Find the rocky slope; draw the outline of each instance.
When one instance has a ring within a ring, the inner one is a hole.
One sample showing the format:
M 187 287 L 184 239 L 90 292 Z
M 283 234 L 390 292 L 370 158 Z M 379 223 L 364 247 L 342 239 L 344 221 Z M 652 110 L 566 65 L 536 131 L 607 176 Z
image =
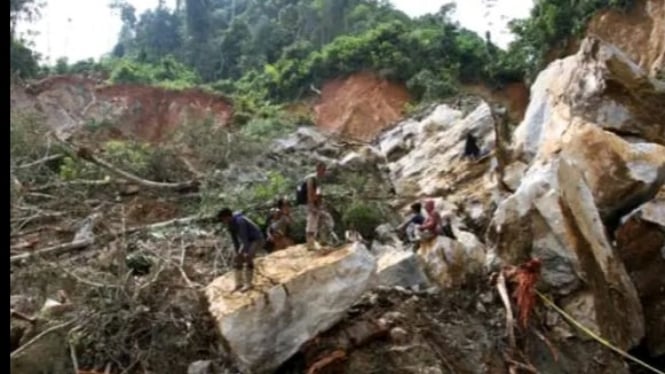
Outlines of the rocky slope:
M 493 117 L 487 104 L 481 103 L 467 113 L 446 105 L 439 106 L 424 118 L 408 120 L 379 135 L 373 146 L 366 146 L 368 154 L 380 153 L 397 195 L 395 203 L 399 206 L 426 197 L 435 198 L 443 215 L 451 218 L 457 239 L 441 238 L 421 246 L 417 255 L 428 281 L 418 281 L 397 277 L 385 281 L 394 286 L 397 278 L 405 285 L 430 284 L 445 288 L 462 287 L 481 273 L 483 262 L 494 270 L 498 264 L 517 264 L 536 257 L 543 263 L 539 290 L 548 293 L 567 313 L 621 349 L 629 350 L 645 343 L 654 357 L 662 354 L 662 288 L 651 277 L 663 271 L 661 234 L 663 214 L 657 194 L 665 183 L 665 117 L 658 102 L 663 102 L 663 82 L 653 78 L 615 47 L 598 39 L 587 38 L 577 54 L 554 62 L 539 75 L 531 90 L 531 102 L 511 144 L 512 161 L 507 167 L 503 182 L 512 189 L 507 195 L 497 191 L 497 175 L 491 161 L 495 146 Z M 569 372 L 572 361 L 589 373 L 598 370 L 582 364 L 598 349 L 594 344 L 582 346 L 587 338 L 550 311 L 537 329 L 553 341 L 555 351 L 566 352 L 565 346 L 581 344 L 576 356 L 560 361 L 542 361 L 543 353 L 524 347 L 525 360 L 541 372 Z M 440 372 L 506 370 L 502 365 L 494 366 L 491 349 L 475 345 L 474 349 L 489 354 L 466 369 L 447 367 L 445 363 L 432 364 Z M 461 160 L 465 134 L 473 131 L 486 155 L 475 161 Z M 378 259 L 396 258 L 403 249 L 397 242 L 384 238 L 372 244 L 372 251 Z M 349 370 L 369 349 L 350 345 L 344 352 L 343 367 Z M 628 372 L 627 365 L 606 356 L 612 372 Z M 394 332 L 387 343 L 399 351 L 400 333 Z M 639 232 L 643 233 L 640 250 L 629 240 Z M 360 156 L 358 165 L 366 167 L 377 161 Z M 490 302 L 479 309 L 500 310 L 500 304 Z M 467 322 L 483 331 L 492 329 L 480 322 Z M 287 299 L 295 303 L 299 296 L 289 292 Z M 406 261 L 395 261 L 406 269 L 411 265 Z M 410 331 L 406 339 L 415 339 L 416 332 Z M 457 342 L 444 349 L 454 349 L 463 342 Z M 453 333 L 445 328 L 440 334 Z
M 214 247 L 219 238 L 207 226 L 192 219 L 167 231 L 163 226 L 99 245 L 99 253 L 89 252 L 59 265 L 71 268 L 101 264 L 100 269 L 35 280 L 35 268 L 12 269 L 13 295 L 17 282 L 26 285 L 20 292 L 55 292 L 60 285 L 86 284 L 76 301 L 96 321 L 90 334 L 114 349 L 143 349 L 140 355 L 112 352 L 126 371 L 185 372 L 190 359 L 189 373 L 221 372 L 335 373 L 350 372 L 438 373 L 508 373 L 524 371 L 550 373 L 627 373 L 640 371 L 578 329 L 538 298 L 527 324 L 517 326 L 513 343 L 507 310 L 489 274 L 537 258 L 542 263 L 535 286 L 573 318 L 620 349 L 637 353 L 655 366 L 662 365 L 665 348 L 665 208 L 665 83 L 657 74 L 662 45 L 651 34 L 662 26 L 660 2 L 644 0 L 636 19 L 611 30 L 612 14 L 595 18 L 590 29 L 609 33 L 602 38 L 586 37 L 575 54 L 552 62 L 532 84 L 529 104 L 509 143 L 497 138 L 496 107 L 475 97 L 462 105 L 442 104 L 389 127 L 399 116 L 400 101 L 383 96 L 383 83 L 372 77 L 342 80 L 324 88 L 319 111 L 325 129 L 304 127 L 281 138 L 245 161 L 215 171 L 226 195 L 266 184 L 268 169 L 295 178 L 308 171 L 315 159 L 329 162 L 332 172 L 327 184 L 333 189 L 357 180 L 356 199 L 378 196 L 397 213 L 416 200 L 433 199 L 439 212 L 450 221 L 455 238 L 439 237 L 413 250 L 399 240 L 388 223 L 378 227 L 373 241 L 350 243 L 316 255 L 296 246 L 258 259 L 257 289 L 243 295 L 230 293 L 230 276 L 220 264 L 230 262 L 229 253 Z M 51 125 L 66 131 L 88 118 L 86 108 L 107 108 L 84 100 L 69 85 L 13 95 L 12 108 L 36 101 L 54 110 Z M 55 370 L 71 370 L 66 333 L 11 354 L 13 371 L 25 373 L 49 367 Z M 105 259 L 118 268 L 118 251 L 128 242 L 159 257 L 159 268 L 141 276 L 114 281 Z M 156 141 L 162 134 L 136 119 L 121 131 Z M 468 132 L 477 137 L 482 156 L 474 160 L 461 158 Z M 94 358 L 80 351 L 82 366 L 91 367 L 111 354 L 93 340 Z M 12 322 L 12 341 L 24 341 L 48 327 L 28 323 L 27 334 Z M 208 98 L 199 103 L 200 114 L 220 104 L 219 125 L 228 120 L 228 104 Z M 91 299 L 105 301 L 107 320 L 85 302 Z M 186 114 L 187 100 L 166 123 L 179 123 Z M 526 307 L 509 292 L 511 312 L 516 315 Z M 93 91 L 111 101 L 112 94 L 83 82 L 85 92 Z M 370 144 L 331 137 L 329 132 L 371 140 Z M 506 166 L 497 161 L 498 145 L 510 152 Z M 12 299 L 12 309 L 33 311 L 18 297 Z M 118 119 L 130 114 L 131 106 L 118 103 Z M 386 113 L 375 118 L 363 105 Z M 66 105 L 76 109 L 76 115 L 59 111 Z M 330 206 L 339 223 L 340 205 Z M 634 46 L 635 42 L 650 46 L 647 52 Z M 350 105 L 360 94 L 369 100 Z M 144 329 L 153 321 L 160 332 Z M 387 213 L 383 219 L 391 224 L 395 217 Z M 151 110 L 164 110 L 158 102 Z

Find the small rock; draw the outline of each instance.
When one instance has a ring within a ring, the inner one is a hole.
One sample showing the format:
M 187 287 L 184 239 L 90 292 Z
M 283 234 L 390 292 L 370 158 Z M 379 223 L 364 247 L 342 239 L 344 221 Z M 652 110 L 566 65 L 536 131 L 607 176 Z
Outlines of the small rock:
M 190 364 L 188 368 L 187 374 L 214 374 L 213 368 L 213 364 L 211 360 L 200 360 L 202 361 L 197 361 Z
M 384 314 L 381 318 L 385 320 L 386 320 L 389 325 L 393 325 L 397 322 L 405 319 L 405 315 L 404 314 L 399 312 L 394 311 L 392 312 L 388 312 Z
M 493 302 L 494 298 L 494 293 L 490 292 L 483 292 L 485 293 L 481 293 L 479 296 L 480 301 L 485 304 L 490 304 Z
M 476 305 L 476 309 L 481 313 L 486 313 L 487 311 L 486 309 L 481 302 L 477 302 Z
M 425 368 L 422 372 L 424 374 L 443 374 L 443 373 L 440 368 L 434 367 L 427 367 L 429 368 Z
M 429 295 L 434 295 L 440 292 L 440 288 L 436 286 L 432 286 L 432 287 L 427 288 L 426 293 Z
M 403 328 L 399 327 L 395 327 L 390 330 L 390 335 L 393 342 L 399 345 L 402 345 L 406 343 L 408 339 L 408 334 Z

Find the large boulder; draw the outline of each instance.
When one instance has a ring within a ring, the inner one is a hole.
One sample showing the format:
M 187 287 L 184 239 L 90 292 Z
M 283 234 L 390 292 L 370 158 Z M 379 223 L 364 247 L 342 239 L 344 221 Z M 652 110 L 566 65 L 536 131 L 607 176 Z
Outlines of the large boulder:
M 584 175 L 602 217 L 607 220 L 613 216 L 622 212 L 629 211 L 640 203 L 653 197 L 665 181 L 665 146 L 641 141 L 628 142 L 615 134 L 604 130 L 599 127 L 589 123 L 579 123 L 578 126 L 571 126 L 563 138 L 563 151 L 567 160 L 578 168 L 584 171 Z
M 616 234 L 617 250 L 631 277 L 639 295 L 644 310 L 645 320 L 646 342 L 651 354 L 656 356 L 665 354 L 665 279 L 663 275 L 665 271 L 665 196 L 646 203 L 625 217 Z
M 654 197 L 665 181 L 665 107 L 656 103 L 665 94 L 663 83 L 649 77 L 617 49 L 596 39 L 585 39 L 579 54 L 552 63 L 539 75 L 531 90 L 532 100 L 523 121 L 515 131 L 513 149 L 517 160 L 508 168 L 507 183 L 516 190 L 498 205 L 487 233 L 487 242 L 490 247 L 489 266 L 504 263 L 520 263 L 532 257 L 539 257 L 543 263 L 540 287 L 553 293 L 569 313 L 584 320 L 586 325 L 625 349 L 636 346 L 644 335 L 644 319 L 634 275 L 629 277 L 627 260 L 617 254 L 610 235 L 619 224 L 622 216 Z
M 563 224 L 571 243 L 570 247 L 574 250 L 579 261 L 580 268 L 593 297 L 593 313 L 599 332 L 624 350 L 637 345 L 644 335 L 644 318 L 637 292 L 623 264 L 617 257 L 605 234 L 605 227 L 602 225 L 598 211 L 594 207 L 591 190 L 587 185 L 580 171 L 563 160 L 559 163 L 558 174 L 560 185 L 560 204 L 564 219 Z
M 628 55 L 652 76 L 665 76 L 665 44 L 662 39 L 665 34 L 665 3 L 661 0 L 636 0 L 627 8 L 610 8 L 594 15 L 587 26 L 586 35 L 595 35 L 611 44 L 616 46 Z
M 591 188 L 587 184 L 580 170 L 570 165 L 563 156 L 543 164 L 533 164 L 517 191 L 499 205 L 492 222 L 488 237 L 492 254 L 502 263 L 520 263 L 534 256 L 542 260 L 540 287 L 558 295 L 566 312 L 584 320 L 586 326 L 626 348 L 636 345 L 644 334 L 642 310 L 635 288 L 621 260 L 616 254 L 609 240 L 594 201 Z M 618 319 L 625 318 L 626 322 Z
M 210 312 L 217 322 L 224 344 L 241 367 L 259 373 L 272 371 L 298 351 L 301 345 L 338 322 L 344 316 L 346 311 L 370 286 L 376 270 L 376 260 L 362 244 L 352 244 L 326 254 L 308 252 L 304 246 L 295 246 L 256 260 L 255 289 L 245 294 L 231 292 L 234 285 L 232 273 L 216 278 L 205 290 L 210 306 Z
M 458 286 L 467 281 L 467 276 L 481 270 L 485 255 L 484 247 L 474 235 L 468 232 L 458 231 L 456 234 L 458 238 L 457 240 L 444 236 L 439 236 L 430 240 L 421 242 L 417 253 L 423 265 L 425 272 L 432 281 L 442 287 L 447 288 Z
M 490 108 L 486 103 L 480 102 L 468 114 L 444 104 L 438 106 L 421 120 L 410 119 L 405 121 L 378 137 L 375 144 L 387 161 L 388 176 L 396 194 L 400 199 L 399 204 L 407 205 L 417 199 L 424 197 L 444 197 L 465 222 L 466 226 L 477 231 L 483 231 L 489 222 L 491 210 L 495 207 L 495 196 L 492 192 L 498 181 L 492 175 L 493 170 L 491 153 L 495 143 L 494 122 Z M 470 132 L 477 138 L 477 144 L 481 151 L 481 157 L 476 160 L 466 159 L 462 157 L 465 148 L 466 136 Z
M 431 196 L 459 190 L 460 184 L 489 171 L 489 162 L 475 165 L 460 160 L 463 152 L 467 132 L 472 131 L 478 140 L 480 149 L 486 152 L 492 148 L 494 140 L 493 122 L 489 106 L 483 103 L 463 119 L 462 113 L 445 105 L 438 106 L 433 113 L 418 123 L 408 121 L 395 130 L 385 134 L 379 140 L 379 148 L 390 161 L 398 138 L 403 142 L 412 139 L 410 148 L 406 154 L 388 165 L 397 194 L 409 196 L 427 195 Z
M 562 135 L 567 131 L 574 119 L 582 120 L 620 134 L 638 136 L 649 141 L 665 145 L 665 108 L 662 104 L 665 100 L 665 82 L 652 78 L 618 49 L 595 38 L 588 38 L 583 41 L 580 51 L 576 54 L 553 62 L 539 74 L 531 89 L 531 100 L 524 119 L 515 131 L 514 136 L 515 147 L 518 155 L 523 161 L 530 161 L 538 154 L 545 155 L 557 152 Z
M 422 268 L 417 254 L 410 250 L 391 249 L 383 252 L 377 259 L 377 276 L 375 277 L 374 286 L 385 286 L 390 287 L 399 286 L 407 288 L 417 286 L 423 286 L 428 285 L 429 281 Z

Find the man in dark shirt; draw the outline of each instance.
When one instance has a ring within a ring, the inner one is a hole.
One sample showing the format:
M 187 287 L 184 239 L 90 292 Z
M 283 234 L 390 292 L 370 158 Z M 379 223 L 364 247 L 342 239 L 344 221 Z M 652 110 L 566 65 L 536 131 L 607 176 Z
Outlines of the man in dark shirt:
M 401 234 L 406 234 L 406 239 L 410 242 L 415 241 L 415 234 L 416 228 L 420 225 L 424 223 L 425 219 L 421 211 L 422 207 L 420 203 L 416 202 L 410 206 L 411 212 L 407 219 L 398 226 L 397 231 Z
M 264 238 L 259 227 L 248 218 L 241 213 L 234 213 L 228 208 L 224 208 L 218 212 L 218 219 L 226 225 L 231 235 L 236 253 L 234 260 L 235 291 L 239 289 L 243 292 L 249 290 L 252 286 L 252 282 L 254 266 L 253 259 L 257 250 L 263 247 L 264 243 Z M 242 270 L 244 265 L 246 265 L 246 269 Z

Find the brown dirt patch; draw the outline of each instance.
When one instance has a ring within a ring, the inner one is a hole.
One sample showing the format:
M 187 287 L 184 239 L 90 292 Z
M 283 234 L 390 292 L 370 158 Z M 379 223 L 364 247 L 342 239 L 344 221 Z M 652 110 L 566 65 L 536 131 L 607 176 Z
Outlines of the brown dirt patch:
M 361 140 L 370 140 L 381 131 L 402 117 L 405 104 L 409 102 L 410 98 L 408 91 L 403 85 L 390 82 L 371 73 L 365 72 L 352 75 L 346 78 L 332 80 L 327 82 L 323 86 L 320 100 L 315 107 L 316 121 L 317 126 L 326 130 L 348 137 Z
M 176 218 L 179 214 L 178 207 L 174 204 L 156 199 L 142 198 L 137 197 L 130 202 L 127 212 L 129 223 L 133 225 L 137 225 L 148 224 L 165 221 Z
M 467 85 L 463 87 L 463 90 L 475 95 L 482 97 L 486 101 L 492 103 L 498 103 L 507 108 L 510 121 L 516 124 L 520 123 L 524 117 L 525 112 L 529 103 L 530 95 L 529 88 L 523 83 L 511 83 L 500 89 L 493 89 L 484 84 Z
M 661 0 L 638 0 L 632 8 L 626 13 L 614 10 L 607 11 L 594 16 L 588 26 L 587 34 L 596 36 L 603 40 L 616 46 L 624 52 L 635 62 L 650 73 L 654 75 L 665 67 L 665 16 L 665 2 Z
M 96 88 L 98 99 L 111 102 L 117 101 L 122 102 L 127 109 L 123 114 L 118 124 L 120 129 L 146 140 L 157 141 L 164 139 L 165 135 L 172 133 L 177 127 L 189 121 L 203 120 L 209 118 L 218 124 L 228 124 L 232 113 L 232 108 L 230 102 L 223 98 L 197 89 L 178 91 L 162 89 L 157 87 L 133 85 L 114 85 Z
M 665 3 L 661 0 L 637 0 L 628 12 L 624 12 L 617 10 L 610 10 L 598 13 L 590 20 L 585 35 L 590 36 L 595 36 L 615 46 L 624 52 L 635 62 L 653 76 L 665 71 L 665 24 Z M 580 46 L 580 38 L 569 38 L 564 47 L 554 48 L 547 54 L 546 60 L 550 62 L 558 58 L 576 53 Z
M 24 91 L 12 90 L 12 105 L 23 108 L 32 108 L 46 115 L 49 126 L 54 129 L 74 130 L 93 120 L 98 123 L 109 122 L 112 128 L 127 136 L 153 142 L 158 142 L 163 140 L 178 127 L 191 121 L 211 120 L 216 126 L 223 126 L 229 123 L 232 115 L 232 104 L 227 98 L 198 89 L 172 90 L 154 86 L 125 84 L 117 85 L 104 85 L 102 81 L 80 76 L 54 76 L 28 85 Z

